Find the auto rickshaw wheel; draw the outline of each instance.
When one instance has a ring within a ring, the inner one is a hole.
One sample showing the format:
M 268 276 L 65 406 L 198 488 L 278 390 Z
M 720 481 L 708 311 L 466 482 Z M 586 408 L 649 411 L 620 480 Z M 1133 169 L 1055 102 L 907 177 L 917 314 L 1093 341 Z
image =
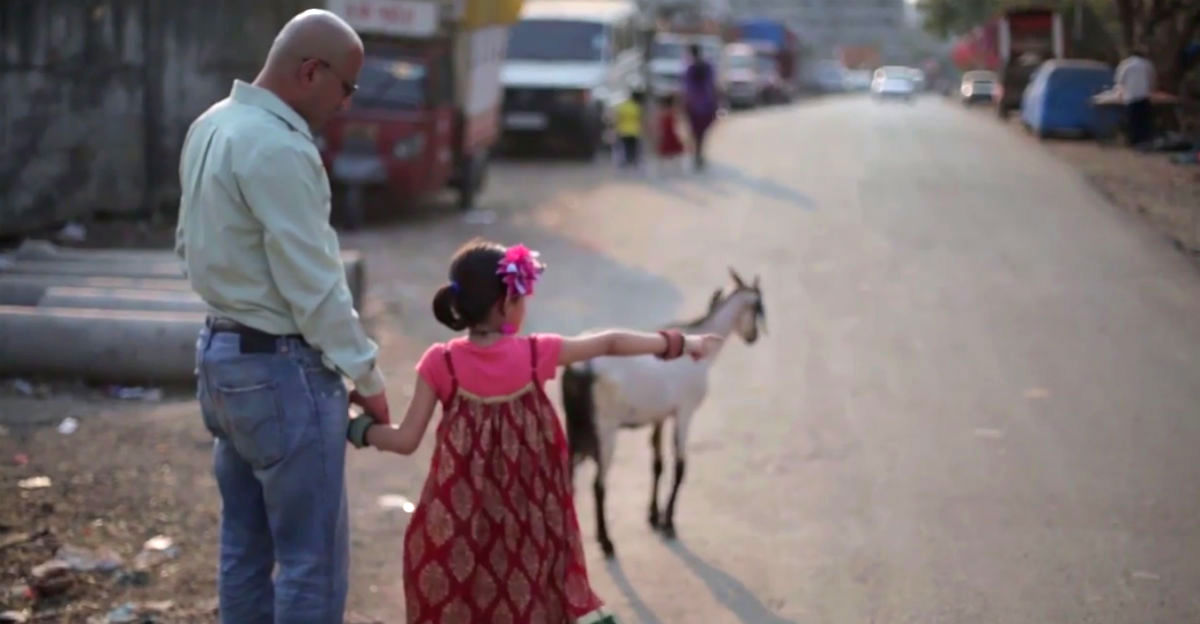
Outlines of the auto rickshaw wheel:
M 576 154 L 579 159 L 585 161 L 592 161 L 596 159 L 601 147 L 602 137 L 601 132 L 590 132 L 582 135 L 581 140 L 576 150 Z
M 345 228 L 352 231 L 360 229 L 365 223 L 366 209 L 363 185 L 352 184 L 345 187 L 342 199 L 341 213 Z
M 488 161 L 486 153 L 472 157 L 464 163 L 465 170 L 462 176 L 462 181 L 458 188 L 459 192 L 457 206 L 460 211 L 468 211 L 474 208 L 476 197 L 485 185 Z

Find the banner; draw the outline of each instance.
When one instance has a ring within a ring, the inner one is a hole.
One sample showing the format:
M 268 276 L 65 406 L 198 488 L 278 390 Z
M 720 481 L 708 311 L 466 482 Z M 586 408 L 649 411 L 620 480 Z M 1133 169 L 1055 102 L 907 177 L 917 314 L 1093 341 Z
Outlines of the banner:
M 465 0 L 464 15 L 464 24 L 467 29 L 475 29 L 495 25 L 505 25 L 513 23 L 518 19 L 523 2 L 523 0 Z

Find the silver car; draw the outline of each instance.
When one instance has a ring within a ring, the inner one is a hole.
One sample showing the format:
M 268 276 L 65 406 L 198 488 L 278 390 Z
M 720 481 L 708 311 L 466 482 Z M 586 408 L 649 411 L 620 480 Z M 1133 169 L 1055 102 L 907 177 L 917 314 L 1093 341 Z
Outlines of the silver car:
M 960 95 L 962 103 L 968 105 L 978 102 L 991 102 L 996 92 L 998 77 L 994 72 L 985 70 L 967 71 L 962 78 L 960 88 Z

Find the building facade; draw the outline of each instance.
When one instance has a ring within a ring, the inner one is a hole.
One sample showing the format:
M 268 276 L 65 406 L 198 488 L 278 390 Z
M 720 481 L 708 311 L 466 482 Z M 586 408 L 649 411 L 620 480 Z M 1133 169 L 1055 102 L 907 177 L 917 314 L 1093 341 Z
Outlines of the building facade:
M 903 35 L 911 19 L 904 0 L 730 0 L 739 15 L 779 19 L 795 30 L 811 53 L 817 57 L 834 58 L 839 46 L 878 46 L 884 59 L 901 55 Z

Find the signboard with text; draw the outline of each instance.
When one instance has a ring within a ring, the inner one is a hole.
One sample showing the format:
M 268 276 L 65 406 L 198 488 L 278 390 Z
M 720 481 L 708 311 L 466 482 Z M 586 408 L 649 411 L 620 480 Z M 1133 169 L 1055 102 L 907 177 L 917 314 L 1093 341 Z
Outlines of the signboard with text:
M 423 1 L 405 0 L 327 0 L 327 6 L 330 11 L 340 16 L 358 32 L 364 33 L 406 37 L 426 37 L 434 35 L 438 31 L 439 9 L 438 3 L 432 0 Z

